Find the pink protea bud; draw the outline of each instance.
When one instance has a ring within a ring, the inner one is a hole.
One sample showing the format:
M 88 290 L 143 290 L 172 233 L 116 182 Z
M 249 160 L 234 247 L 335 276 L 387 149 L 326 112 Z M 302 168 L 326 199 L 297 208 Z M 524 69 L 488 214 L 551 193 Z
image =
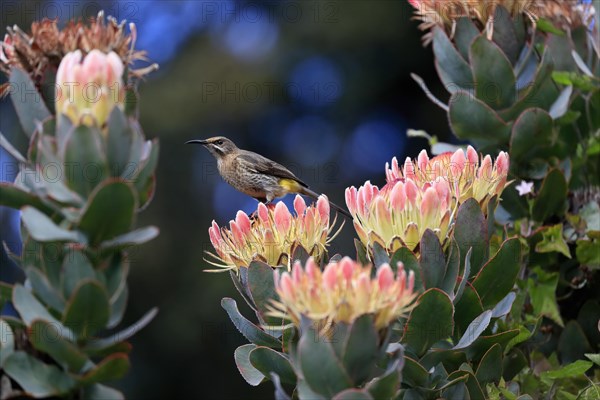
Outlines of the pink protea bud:
M 447 181 L 443 180 L 439 180 L 433 183 L 433 187 L 436 191 L 441 202 L 441 208 L 444 209 L 448 207 L 450 203 L 451 199 L 450 189 Z
M 356 263 L 348 257 L 344 257 L 339 263 L 338 269 L 341 270 L 343 276 L 345 280 L 349 282 L 352 278 L 354 274 L 354 270 Z
M 386 176 L 387 182 L 392 182 L 403 177 L 399 167 L 398 161 L 396 157 L 393 157 L 392 161 L 391 162 L 391 167 L 390 165 L 389 167 L 387 162 L 385 168 L 386 172 Z
M 301 195 L 296 195 L 296 196 L 293 203 L 295 211 L 298 216 L 303 215 L 306 209 L 306 204 L 304 200 Z
M 292 215 L 283 201 L 279 201 L 275 207 L 275 211 L 273 215 L 275 223 L 275 226 L 279 232 L 287 232 L 292 224 Z
M 353 186 L 348 188 L 345 191 L 345 196 L 346 204 L 350 213 L 354 215 L 355 214 L 356 214 L 358 209 L 357 198 L 357 189 Z
M 418 166 L 421 171 L 422 172 L 426 172 L 429 160 L 429 158 L 426 150 L 422 150 L 419 154 L 418 157 Z
M 405 182 L 405 186 L 404 186 L 406 194 L 406 196 L 411 205 L 414 206 L 416 202 L 419 190 L 415 183 L 412 179 L 407 179 Z
M 268 223 L 269 221 L 269 214 L 268 209 L 265 204 L 261 203 L 258 204 L 257 212 L 258 216 L 262 223 Z
M 438 211 L 440 207 L 440 200 L 436 191 L 434 188 L 430 187 L 425 192 L 421 204 L 421 214 L 427 219 L 432 218 Z
M 379 267 L 377 274 L 377 279 L 380 290 L 386 290 L 393 284 L 394 280 L 394 274 L 390 266 L 386 263 Z
M 65 115 L 75 124 L 96 125 L 102 127 L 106 122 L 113 108 L 117 107 L 124 109 L 125 88 L 122 78 L 124 67 L 120 57 L 114 51 L 106 54 L 94 48 L 83 59 L 80 49 L 65 55 L 59 66 L 56 77 L 57 89 L 55 99 L 57 112 Z
M 0 62 L 7 63 L 14 57 L 14 48 L 12 44 L 12 38 L 9 34 L 5 34 L 4 40 L 0 43 Z
M 400 212 L 404 210 L 406 202 L 406 193 L 404 188 L 404 184 L 399 180 L 394 186 L 390 194 L 390 198 L 391 202 L 392 210 Z
M 325 268 L 322 276 L 324 284 L 327 289 L 332 290 L 336 287 L 338 278 L 338 269 L 337 264 L 333 263 L 329 263 Z
M 243 244 L 245 240 L 243 239 L 245 239 L 244 235 L 238 225 L 235 221 L 230 221 L 230 230 L 234 238 L 235 242 L 239 244 Z
M 236 223 L 243 235 L 247 235 L 250 232 L 251 228 L 251 222 L 247 214 L 241 210 L 237 212 L 236 217 Z
M 415 177 L 415 169 L 411 159 L 408 156 L 405 160 L 403 170 L 404 177 L 408 179 L 414 179 Z
M 327 221 L 329 220 L 330 212 L 330 205 L 328 200 L 326 196 L 322 195 L 318 197 L 317 204 L 317 209 L 320 215 L 321 220 L 323 221 Z
M 288 273 L 284 272 L 281 277 L 280 284 L 280 288 L 282 296 L 292 300 L 295 298 L 294 288 L 294 284 L 292 279 Z
M 303 273 L 303 270 L 300 262 L 296 261 L 292 269 L 292 279 L 294 283 L 295 284 L 299 284 L 301 281 Z
M 508 155 L 505 151 L 501 151 L 498 156 L 495 163 L 496 169 L 497 174 L 501 176 L 506 174 L 508 173 L 509 165 Z
M 490 182 L 492 178 L 492 174 L 493 168 L 491 156 L 487 155 L 484 158 L 480 167 L 477 174 L 477 177 L 482 180 L 487 180 L 485 181 Z
M 453 178 L 457 179 L 461 175 L 465 165 L 466 160 L 465 155 L 462 149 L 457 149 L 452 155 L 450 159 L 450 167 L 451 173 Z
M 211 227 L 209 229 L 209 237 L 214 248 L 220 247 L 220 243 L 222 240 L 221 232 L 219 227 L 213 219 Z
M 318 269 L 318 267 L 315 262 L 313 257 L 310 257 L 307 261 L 305 271 L 308 278 L 311 281 L 315 279 L 316 272 Z
M 467 149 L 467 159 L 468 161 L 471 166 L 475 166 L 478 164 L 479 160 L 479 159 L 478 155 L 476 151 L 473 147 L 469 145 Z

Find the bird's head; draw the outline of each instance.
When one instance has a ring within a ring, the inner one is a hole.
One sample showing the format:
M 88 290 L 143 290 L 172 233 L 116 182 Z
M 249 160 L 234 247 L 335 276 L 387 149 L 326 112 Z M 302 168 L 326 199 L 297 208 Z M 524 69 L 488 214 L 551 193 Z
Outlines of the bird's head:
M 219 158 L 231 153 L 237 150 L 237 146 L 229 139 L 225 137 L 221 136 L 217 136 L 202 140 L 190 140 L 185 143 L 188 144 L 202 144 L 211 154 L 217 158 Z

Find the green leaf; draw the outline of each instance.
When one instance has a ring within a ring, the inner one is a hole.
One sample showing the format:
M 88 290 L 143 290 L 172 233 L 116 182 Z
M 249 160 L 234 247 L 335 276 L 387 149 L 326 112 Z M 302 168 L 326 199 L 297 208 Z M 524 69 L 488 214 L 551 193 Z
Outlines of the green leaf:
M 22 351 L 16 351 L 5 359 L 4 368 L 4 372 L 21 386 L 27 395 L 34 397 L 45 397 L 65 395 L 75 389 L 76 383 L 67 373 L 62 371 L 56 365 L 48 365 L 42 362 L 30 355 Z
M 457 214 L 454 233 L 454 237 L 458 244 L 461 255 L 466 254 L 471 248 L 471 275 L 477 274 L 483 265 L 489 259 L 489 247 L 487 226 L 485 217 L 478 202 L 475 199 L 471 198 L 460 205 Z
M 567 192 L 567 183 L 563 174 L 559 169 L 552 169 L 545 178 L 539 193 L 534 202 L 532 212 L 533 220 L 541 222 L 545 221 L 551 216 L 556 215 L 560 216 L 564 214 Z
M 544 18 L 538 18 L 536 22 L 536 25 L 537 29 L 543 32 L 550 33 L 557 35 L 563 35 L 566 33 L 565 32 L 558 28 L 553 24 L 553 22 L 548 19 Z
M 536 280 L 532 277 L 528 278 L 527 285 L 531 303 L 532 304 L 535 315 L 541 315 L 551 319 L 559 325 L 564 326 L 560 313 L 556 299 L 556 289 L 558 284 L 559 276 L 558 272 L 547 272 L 537 266 L 533 271 L 536 276 Z
M 510 135 L 511 126 L 502 120 L 495 111 L 482 101 L 474 97 L 469 93 L 465 91 L 458 91 L 452 95 L 449 104 L 449 117 L 452 130 L 458 138 L 466 140 L 486 140 L 498 143 L 503 143 L 507 142 Z
M 469 66 L 456 49 L 442 28 L 436 27 L 433 30 L 433 49 L 435 57 L 435 65 L 439 76 L 446 89 L 451 93 L 461 89 L 467 89 L 473 87 L 473 77 Z
M 124 113 L 119 107 L 114 107 L 107 122 L 107 134 L 106 139 L 107 153 L 107 160 L 111 176 L 116 177 L 121 176 L 128 166 L 129 158 L 133 141 L 133 133 L 128 123 L 127 118 Z
M 0 331 L 1 335 L 0 346 L 0 368 L 3 368 L 4 363 L 7 358 L 13 353 L 15 348 L 14 337 L 14 333 L 9 324 L 2 319 L 0 319 Z
M 406 247 L 401 247 L 393 254 L 390 261 L 390 265 L 393 270 L 397 270 L 397 263 L 402 262 L 404 266 L 404 270 L 408 272 L 413 270 L 415 278 L 414 289 L 416 291 L 420 291 L 424 289 L 421 274 L 421 270 L 415 254 Z
M 70 298 L 74 292 L 76 287 L 85 279 L 94 279 L 96 276 L 93 266 L 84 253 L 78 250 L 73 249 L 69 249 L 63 258 L 62 271 L 63 271 L 62 278 L 62 285 L 65 298 Z
M 465 17 L 461 17 L 456 20 L 456 27 L 454 35 L 453 40 L 456 46 L 464 60 L 468 60 L 469 56 L 469 50 L 473 42 L 478 35 L 479 37 L 480 31 L 471 20 L 470 18 Z
M 510 381 L 528 365 L 528 360 L 520 349 L 514 348 L 504 357 L 502 365 L 502 376 L 505 381 Z
M 119 391 L 113 388 L 104 385 L 98 384 L 94 384 L 89 386 L 85 386 L 82 390 L 82 400 L 124 400 L 125 398 L 123 394 Z
M 498 382 L 502 376 L 502 368 L 498 367 L 502 365 L 502 350 L 500 344 L 496 344 L 491 347 L 481 360 L 477 369 L 476 376 L 477 380 L 482 383 L 494 382 Z
M 107 180 L 92 193 L 84 211 L 79 227 L 87 234 L 91 244 L 95 245 L 123 234 L 127 233 L 132 226 L 137 203 L 134 193 L 130 185 L 122 181 L 116 180 Z M 109 218 L 105 217 L 108 215 L 112 216 Z
M 112 335 L 106 338 L 89 341 L 84 348 L 85 351 L 98 352 L 113 346 L 130 338 L 150 323 L 154 318 L 158 312 L 158 308 L 152 308 L 138 321 L 127 328 Z
M 143 244 L 157 237 L 159 233 L 159 229 L 154 226 L 147 226 L 149 227 L 140 228 L 122 235 L 117 236 L 112 239 L 101 242 L 99 247 L 105 250 L 125 249 L 132 246 Z
M 512 17 L 510 12 L 502 5 L 498 5 L 495 10 L 494 16 L 493 33 L 493 42 L 498 45 L 502 52 L 508 59 L 513 66 L 516 63 L 521 51 L 521 44 L 519 41 L 515 27 L 515 22 Z
M 281 348 L 282 344 L 281 342 L 261 329 L 243 316 L 241 314 L 238 309 L 236 302 L 230 298 L 223 298 L 221 304 L 240 333 L 251 342 L 259 346 L 264 346 L 272 348 Z
M 455 328 L 454 335 L 455 339 L 459 338 L 467 332 L 468 327 L 472 321 L 484 311 L 481 301 L 479 296 L 471 284 L 468 282 L 460 299 L 455 305 L 455 314 L 454 318 L 455 324 Z
M 354 239 L 355 248 L 357 253 L 357 261 L 360 261 L 363 265 L 367 265 L 369 262 L 366 249 L 362 242 L 358 239 Z
M 453 303 L 456 305 L 461 299 L 463 294 L 470 275 L 471 265 L 471 256 L 472 250 L 470 247 L 466 253 L 464 265 L 463 273 L 460 279 L 460 282 L 454 294 Z
M 307 383 L 311 390 L 330 398 L 342 390 L 352 387 L 352 382 L 350 378 L 347 374 L 328 340 L 322 336 L 311 326 L 302 335 L 298 344 L 298 364 Z
M 95 367 L 85 373 L 81 378 L 81 382 L 87 385 L 111 380 L 117 380 L 122 378 L 127 372 L 129 370 L 130 364 L 129 360 L 126 354 L 118 353 L 107 356 Z
M 106 290 L 98 281 L 90 279 L 83 279 L 77 286 L 68 302 L 63 321 L 64 325 L 73 330 L 78 339 L 89 340 L 99 330 L 105 329 L 109 318 L 110 308 L 108 296 Z
M 292 366 L 286 355 L 267 347 L 262 347 L 258 346 L 251 350 L 249 354 L 249 360 L 252 366 L 262 373 L 265 377 L 269 377 L 272 372 L 276 373 L 282 382 L 289 384 L 295 385 L 297 381 L 297 378 Z
M 541 377 L 543 379 L 553 380 L 557 379 L 568 378 L 573 378 L 582 376 L 588 370 L 593 366 L 593 362 L 582 360 L 578 360 L 568 365 L 566 365 L 557 370 L 548 371 L 542 372 Z
M 335 395 L 331 400 L 374 400 L 370 393 L 364 390 L 358 389 L 347 389 Z
M 12 67 L 10 73 L 9 80 L 11 87 L 15 89 L 11 94 L 11 99 L 23 130 L 28 137 L 32 136 L 37 127 L 37 124 L 52 116 L 51 115 L 34 83 L 28 74 L 22 69 L 18 67 Z
M 52 209 L 43 203 L 39 197 L 23 190 L 10 183 L 0 182 L 0 205 L 16 209 L 19 209 L 25 206 L 32 206 L 46 213 L 52 213 Z
M 65 140 L 65 149 L 58 149 L 64 161 L 66 182 L 68 187 L 78 193 L 85 198 L 94 190 L 94 188 L 109 176 L 108 168 L 102 143 L 103 135 L 99 128 L 80 125 L 71 130 Z
M 12 145 L 0 131 L 0 147 L 5 149 L 6 152 L 11 156 L 19 163 L 25 164 L 27 163 L 27 159 L 14 147 Z
M 600 246 L 600 242 L 598 239 L 584 240 L 586 239 L 577 240 L 576 255 L 578 261 L 583 265 L 587 266 L 591 268 L 596 269 L 600 268 L 600 253 L 598 249 Z
M 562 363 L 570 363 L 583 358 L 585 353 L 589 353 L 592 349 L 580 325 L 575 320 L 571 320 L 566 325 L 560 336 L 558 346 L 558 352 L 561 358 Z
M 277 300 L 279 297 L 275 290 L 273 275 L 273 268 L 262 262 L 255 261 L 251 262 L 247 270 L 248 276 L 247 286 L 252 300 L 257 307 L 260 320 L 270 324 L 281 324 L 281 320 L 276 318 L 270 317 L 267 314 L 271 300 Z
M 451 239 L 448 251 L 448 255 L 446 263 L 446 271 L 441 288 L 444 291 L 449 294 L 454 301 L 454 290 L 457 283 L 460 266 L 461 262 L 460 255 L 460 251 L 458 245 L 454 239 Z
M 593 361 L 596 365 L 600 366 L 600 353 L 595 354 L 589 353 L 584 355 L 590 360 Z M 0 364 L 1 366 L 1 362 Z
M 22 221 L 32 238 L 39 242 L 46 242 L 65 241 L 85 243 L 85 239 L 79 232 L 67 230 L 62 228 L 57 225 L 47 216 L 33 207 L 25 206 L 22 210 L 21 217 Z
M 354 321 L 352 324 L 344 346 L 342 358 L 342 363 L 345 370 L 356 386 L 361 386 L 371 374 L 374 368 L 379 355 L 379 348 L 378 350 L 379 338 L 372 316 L 368 315 L 363 315 Z
M 569 106 L 570 99 L 573 92 L 573 86 L 567 86 L 563 90 L 559 96 L 553 104 L 549 111 L 549 114 L 552 118 L 554 120 L 558 119 L 564 116 L 568 110 Z
M 452 334 L 454 323 L 453 319 L 454 309 L 452 302 L 447 294 L 436 288 L 428 290 L 419 297 L 416 307 L 412 310 L 405 327 L 402 343 L 406 343 L 419 357 L 424 354 L 436 343 L 441 340 L 446 338 Z
M 597 300 L 589 299 L 581 307 L 577 316 L 577 322 L 578 322 L 590 343 L 594 347 L 600 345 L 600 329 L 597 324 L 600 320 L 600 305 Z
M 480 315 L 472 321 L 464 334 L 459 341 L 453 348 L 453 350 L 457 350 L 465 348 L 471 345 L 485 330 L 489 326 L 492 316 L 492 310 L 486 310 Z
M 246 382 L 251 386 L 258 386 L 266 377 L 258 370 L 254 367 L 250 361 L 250 352 L 258 347 L 252 344 L 245 344 L 245 345 L 238 347 L 233 354 L 233 358 L 235 359 L 235 364 L 238 368 L 238 370 Z
M 16 284 L 13 289 L 12 302 L 24 323 L 29 327 L 34 320 L 41 319 L 51 322 L 61 329 L 61 331 L 66 332 L 64 326 L 50 314 L 46 308 L 36 299 L 30 291 L 26 289 L 20 284 Z
M 493 308 L 492 313 L 492 318 L 500 318 L 508 314 L 511 310 L 514 302 L 516 298 L 516 292 L 510 292 Z
M 43 273 L 38 269 L 34 267 L 28 267 L 24 270 L 33 289 L 40 299 L 50 307 L 62 313 L 64 311 L 65 301 L 61 295 L 51 284 Z
M 446 270 L 445 258 L 443 252 L 442 247 L 436 234 L 428 228 L 423 234 L 421 239 L 420 248 L 421 255 L 419 262 L 423 281 L 425 289 L 438 288 L 442 286 Z
M 511 63 L 499 47 L 494 43 L 488 40 L 486 36 L 483 34 L 474 40 L 471 46 L 469 56 L 475 82 L 476 97 L 495 109 L 503 109 L 512 105 L 516 100 L 516 80 Z
M 28 338 L 35 349 L 48 354 L 65 369 L 75 373 L 79 373 L 88 360 L 88 357 L 78 349 L 76 345 L 63 337 L 62 334 L 54 324 L 50 322 L 42 320 L 35 320 L 30 326 Z
M 135 188 L 137 189 L 139 196 L 139 205 L 141 209 L 145 208 L 154 195 L 155 181 L 154 176 L 156 167 L 158 163 L 159 151 L 159 143 L 157 139 L 147 142 L 147 146 L 150 146 L 150 153 L 147 160 L 143 164 L 139 173 L 134 181 Z
M 393 398 L 400 386 L 402 363 L 403 359 L 401 358 L 393 362 L 387 369 L 385 373 L 375 378 L 368 383 L 365 388 L 371 395 L 375 399 Z
M 389 264 L 390 260 L 390 256 L 388 254 L 386 249 L 382 245 L 375 241 L 371 246 L 373 265 L 378 269 L 382 264 L 387 263 Z
M 511 340 L 516 337 L 520 333 L 519 329 L 515 329 L 506 331 L 492 335 L 486 336 L 481 336 L 472 343 L 466 350 L 468 359 L 477 360 L 481 359 L 488 350 L 495 344 L 500 344 L 503 350 Z
M 521 246 L 518 238 L 513 238 L 505 241 L 496 254 L 482 268 L 473 281 L 473 286 L 479 295 L 484 308 L 492 308 L 510 292 L 514 285 L 520 268 Z
M 549 113 L 540 108 L 528 108 L 517 119 L 512 129 L 510 144 L 510 156 L 516 161 L 521 162 L 528 161 L 536 157 L 547 157 L 550 153 L 550 147 L 555 141 L 553 134 L 554 127 L 552 118 Z M 532 143 L 537 143 L 533 147 Z
M 563 227 L 562 223 L 560 223 L 550 227 L 546 227 L 542 228 L 541 233 L 543 237 L 542 241 L 538 242 L 535 247 L 535 252 L 542 253 L 557 252 L 562 254 L 571 259 L 571 256 L 569 248 L 563 237 Z
M 428 381 L 429 375 L 428 371 L 417 361 L 409 357 L 405 356 L 404 359 L 404 366 L 402 371 L 403 377 L 403 382 L 412 387 L 426 386 Z

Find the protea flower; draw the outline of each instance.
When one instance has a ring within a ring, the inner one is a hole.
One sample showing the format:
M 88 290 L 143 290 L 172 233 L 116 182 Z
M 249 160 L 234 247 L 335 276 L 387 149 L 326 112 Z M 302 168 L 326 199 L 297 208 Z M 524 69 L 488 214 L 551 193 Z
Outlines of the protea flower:
M 442 180 L 426 185 L 418 185 L 412 178 L 388 183 L 380 190 L 368 181 L 357 190 L 354 186 L 346 189 L 346 201 L 348 208 L 354 219 L 353 223 L 359 237 L 364 244 L 368 246 L 377 242 L 392 253 L 404 245 L 413 251 L 426 229 L 432 229 L 443 242 L 447 235 L 451 214 L 450 190 L 447 182 Z
M 280 301 L 273 301 L 272 315 L 290 320 L 299 327 L 302 316 L 309 318 L 316 326 L 320 327 L 322 333 L 329 331 L 335 323 L 351 323 L 359 317 L 366 314 L 373 314 L 376 329 L 383 329 L 410 310 L 415 296 L 413 292 L 414 282 L 414 273 L 405 271 L 402 263 L 398 263 L 397 273 L 393 272 L 389 264 L 383 264 L 378 268 L 376 276 L 372 277 L 371 266 L 363 266 L 345 256 L 340 262 L 330 262 L 322 271 L 311 257 L 303 268 L 299 262 L 295 263 L 291 273 L 285 272 L 281 274 L 276 269 L 274 273 L 275 285 Z
M 400 180 L 411 179 L 420 187 L 425 187 L 441 180 L 448 182 L 451 193 L 455 202 L 459 205 L 469 198 L 473 197 L 479 202 L 484 213 L 487 212 L 487 204 L 494 195 L 500 196 L 506 185 L 509 166 L 509 155 L 501 150 L 494 164 L 490 155 L 480 158 L 473 146 L 468 146 L 466 153 L 461 148 L 453 153 L 448 152 L 429 159 L 426 151 L 422 150 L 418 157 L 417 162 L 413 162 L 410 158 L 406 159 L 403 167 L 399 166 L 398 160 L 394 157 L 390 165 L 386 163 L 386 176 L 388 184 Z
M 105 18 L 102 11 L 89 24 L 85 24 L 80 21 L 69 21 L 62 30 L 58 28 L 58 20 L 45 19 L 41 21 L 32 22 L 30 34 L 26 33 L 17 26 L 9 27 L 8 32 L 0 46 L 0 70 L 8 75 L 13 67 L 17 67 L 27 71 L 38 88 L 42 86 L 48 73 L 53 74 L 59 66 L 63 57 L 68 53 L 80 50 L 84 56 L 95 49 L 106 53 L 115 52 L 127 69 L 130 78 L 139 78 L 158 68 L 156 64 L 136 69 L 131 68 L 134 62 L 145 59 L 145 52 L 134 49 L 136 38 L 136 25 L 129 22 L 129 33 L 124 21 L 119 23 L 112 17 Z M 9 84 L 0 85 L 0 94 L 5 94 Z
M 76 125 L 81 124 L 102 126 L 108 118 L 112 109 L 116 107 L 123 109 L 124 105 L 125 90 L 122 78 L 124 67 L 122 62 L 116 53 L 112 52 L 105 54 L 98 50 L 92 50 L 82 61 L 82 54 L 80 49 L 65 55 L 58 69 L 56 81 L 57 88 L 56 93 L 56 111 L 65 115 Z
M 591 15 L 593 15 L 593 7 L 589 4 L 582 4 L 575 0 L 439 0 L 407 0 L 415 9 L 415 17 L 423 22 L 419 27 L 422 30 L 427 31 L 436 26 L 442 27 L 452 36 L 456 20 L 462 17 L 466 17 L 475 21 L 482 30 L 486 29 L 489 40 L 493 37 L 494 23 L 494 14 L 498 6 L 503 6 L 513 17 L 522 14 L 534 21 L 541 17 L 548 19 L 562 27 L 573 27 L 583 24 L 587 26 Z M 428 44 L 432 39 L 429 33 L 424 36 L 424 43 Z
M 216 266 L 228 269 L 247 267 L 254 260 L 260 260 L 272 266 L 286 265 L 289 269 L 290 257 L 297 246 L 302 246 L 309 254 L 317 259 L 321 259 L 325 252 L 327 246 L 337 233 L 331 235 L 335 222 L 330 223 L 330 205 L 328 199 L 324 196 L 319 196 L 315 206 L 307 206 L 303 198 L 297 195 L 294 201 L 295 216 L 291 214 L 284 202 L 278 202 L 272 209 L 259 202 L 254 220 L 245 213 L 239 210 L 235 220 L 230 221 L 229 228 L 220 228 L 214 220 L 209 230 L 209 236 L 212 244 L 217 254 L 212 254 L 220 263 L 210 263 Z

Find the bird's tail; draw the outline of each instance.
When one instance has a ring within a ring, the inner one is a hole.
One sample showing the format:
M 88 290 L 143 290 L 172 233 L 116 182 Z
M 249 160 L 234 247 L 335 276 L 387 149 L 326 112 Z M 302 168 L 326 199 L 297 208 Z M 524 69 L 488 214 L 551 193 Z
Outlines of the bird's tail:
M 330 201 L 329 202 L 330 206 L 334 209 L 339 212 L 346 217 L 351 219 L 353 218 L 351 214 L 345 209 L 341 207 Z M 305 187 L 301 187 L 299 193 L 305 195 L 309 196 L 314 199 L 317 199 L 319 196 L 319 194 Z

